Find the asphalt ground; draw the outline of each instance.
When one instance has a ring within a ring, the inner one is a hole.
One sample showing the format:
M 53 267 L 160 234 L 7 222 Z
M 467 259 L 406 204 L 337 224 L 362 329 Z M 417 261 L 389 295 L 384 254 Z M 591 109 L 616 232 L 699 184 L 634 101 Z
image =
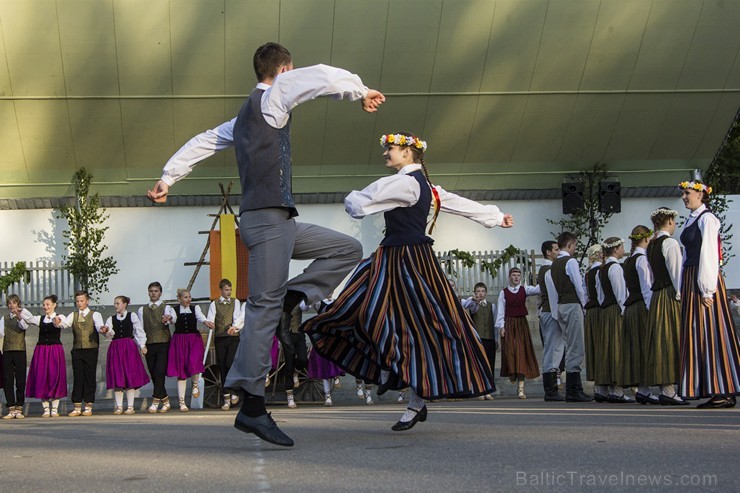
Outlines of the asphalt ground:
M 152 415 L 139 411 L 133 416 L 114 416 L 102 410 L 91 417 L 43 419 L 33 415 L 24 420 L 0 421 L 1 492 L 81 491 L 90 492 L 146 491 L 151 492 L 325 492 L 590 491 L 740 491 L 737 459 L 740 455 L 740 409 L 699 410 L 694 407 L 673 407 L 599 404 L 544 403 L 540 398 L 497 398 L 493 401 L 444 401 L 428 403 L 429 419 L 404 433 L 389 430 L 402 413 L 405 406 L 388 402 L 370 406 L 354 401 L 328 408 L 320 404 L 301 404 L 291 411 L 283 405 L 268 406 L 276 422 L 297 444 L 290 449 L 272 445 L 233 429 L 235 411 L 203 410 Z

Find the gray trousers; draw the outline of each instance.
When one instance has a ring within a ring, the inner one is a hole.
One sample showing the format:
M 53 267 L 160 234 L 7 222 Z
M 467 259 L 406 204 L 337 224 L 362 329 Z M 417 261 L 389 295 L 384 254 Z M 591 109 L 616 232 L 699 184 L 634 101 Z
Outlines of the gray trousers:
M 546 373 L 558 371 L 565 349 L 565 341 L 564 334 L 557 320 L 552 316 L 550 312 L 541 312 L 539 319 L 541 332 L 543 337 L 543 349 L 542 372 Z
M 249 296 L 244 304 L 245 318 L 236 355 L 225 382 L 226 388 L 240 388 L 254 395 L 265 395 L 265 378 L 271 367 L 270 353 L 272 342 L 282 314 L 283 299 L 288 289 L 302 292 L 307 298 L 307 303 L 318 301 L 330 295 L 337 286 L 362 258 L 362 246 L 357 240 L 341 233 L 320 226 L 295 222 L 284 209 L 273 208 L 241 212 L 240 217 L 240 236 L 249 251 Z M 293 279 L 288 280 L 290 259 L 313 260 L 304 271 Z
M 562 331 L 565 341 L 566 348 L 565 353 L 565 368 L 568 373 L 581 371 L 585 356 L 584 329 L 584 315 L 582 306 L 578 303 L 558 304 L 558 322 Z

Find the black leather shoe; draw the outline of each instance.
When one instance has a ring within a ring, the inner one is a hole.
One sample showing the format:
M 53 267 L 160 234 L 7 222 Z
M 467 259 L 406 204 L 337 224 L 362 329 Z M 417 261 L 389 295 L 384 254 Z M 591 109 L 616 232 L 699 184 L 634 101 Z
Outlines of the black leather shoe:
M 635 396 L 636 402 L 643 405 L 649 404 L 654 405 L 662 405 L 660 399 L 651 394 L 647 396 L 636 391 Z
M 234 425 L 240 431 L 247 433 L 253 433 L 261 439 L 274 444 L 288 447 L 294 445 L 294 441 L 279 429 L 269 413 L 256 417 L 250 417 L 241 411 L 237 413 Z
M 609 394 L 611 395 L 607 396 L 607 401 L 610 403 L 626 404 L 627 403 L 633 403 L 637 402 L 635 400 L 628 397 L 627 395 L 617 396 L 613 394 Z
M 678 406 L 689 405 L 689 402 L 685 400 L 681 400 L 676 397 L 678 396 L 670 397 L 663 394 L 659 394 L 659 401 L 660 405 L 667 406 Z
M 427 418 L 427 409 L 425 405 L 421 410 L 416 410 L 409 408 L 408 409 L 416 412 L 415 416 L 411 420 L 407 422 L 399 421 L 390 428 L 394 431 L 403 431 L 411 429 L 418 421 L 425 422 Z
M 735 407 L 736 402 L 734 397 L 727 398 L 723 397 L 713 397 L 705 402 L 698 405 L 697 404 L 697 408 L 702 409 L 711 409 L 730 408 Z
M 398 387 L 398 377 L 395 373 L 390 373 L 386 382 L 384 383 L 380 383 L 377 387 L 376 393 L 379 397 L 387 392 L 387 391 Z
M 608 397 L 603 395 L 604 394 L 596 393 L 595 392 L 594 397 L 595 402 L 599 403 L 603 403 L 608 402 Z

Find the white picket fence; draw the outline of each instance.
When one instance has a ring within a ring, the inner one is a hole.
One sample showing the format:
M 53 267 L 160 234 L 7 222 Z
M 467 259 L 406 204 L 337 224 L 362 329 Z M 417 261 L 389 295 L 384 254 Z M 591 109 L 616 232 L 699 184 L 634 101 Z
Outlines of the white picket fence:
M 508 271 L 513 267 L 518 267 L 522 272 L 522 284 L 536 285 L 537 270 L 542 263 L 542 255 L 536 255 L 534 250 L 527 251 L 523 250 L 521 254 L 513 257 L 501 265 L 494 279 L 486 269 L 480 269 L 483 261 L 492 262 L 503 255 L 503 251 L 495 250 L 496 251 L 469 252 L 475 259 L 475 265 L 466 268 L 461 260 L 448 252 L 438 252 L 437 257 L 449 278 L 455 281 L 458 295 L 462 297 L 472 296 L 475 284 L 481 282 L 487 285 L 489 294 L 497 293 L 508 284 Z
M 69 270 L 52 262 L 39 261 L 37 262 L 26 262 L 26 267 L 30 274 L 30 282 L 20 281 L 10 285 L 5 293 L 0 293 L 0 300 L 2 306 L 6 306 L 6 299 L 9 294 L 17 294 L 21 299 L 24 306 L 41 306 L 45 297 L 51 294 L 56 294 L 60 306 L 74 305 L 74 279 Z M 0 276 L 7 275 L 16 263 L 10 262 L 3 262 L 0 266 Z

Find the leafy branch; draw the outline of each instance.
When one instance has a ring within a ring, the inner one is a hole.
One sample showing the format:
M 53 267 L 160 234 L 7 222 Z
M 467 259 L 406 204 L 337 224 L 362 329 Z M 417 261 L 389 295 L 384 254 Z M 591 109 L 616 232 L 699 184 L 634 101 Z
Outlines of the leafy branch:
M 30 272 L 27 270 L 25 262 L 17 262 L 7 275 L 0 277 L 0 292 L 5 293 L 10 286 L 15 283 L 23 280 L 27 283 L 30 282 Z

